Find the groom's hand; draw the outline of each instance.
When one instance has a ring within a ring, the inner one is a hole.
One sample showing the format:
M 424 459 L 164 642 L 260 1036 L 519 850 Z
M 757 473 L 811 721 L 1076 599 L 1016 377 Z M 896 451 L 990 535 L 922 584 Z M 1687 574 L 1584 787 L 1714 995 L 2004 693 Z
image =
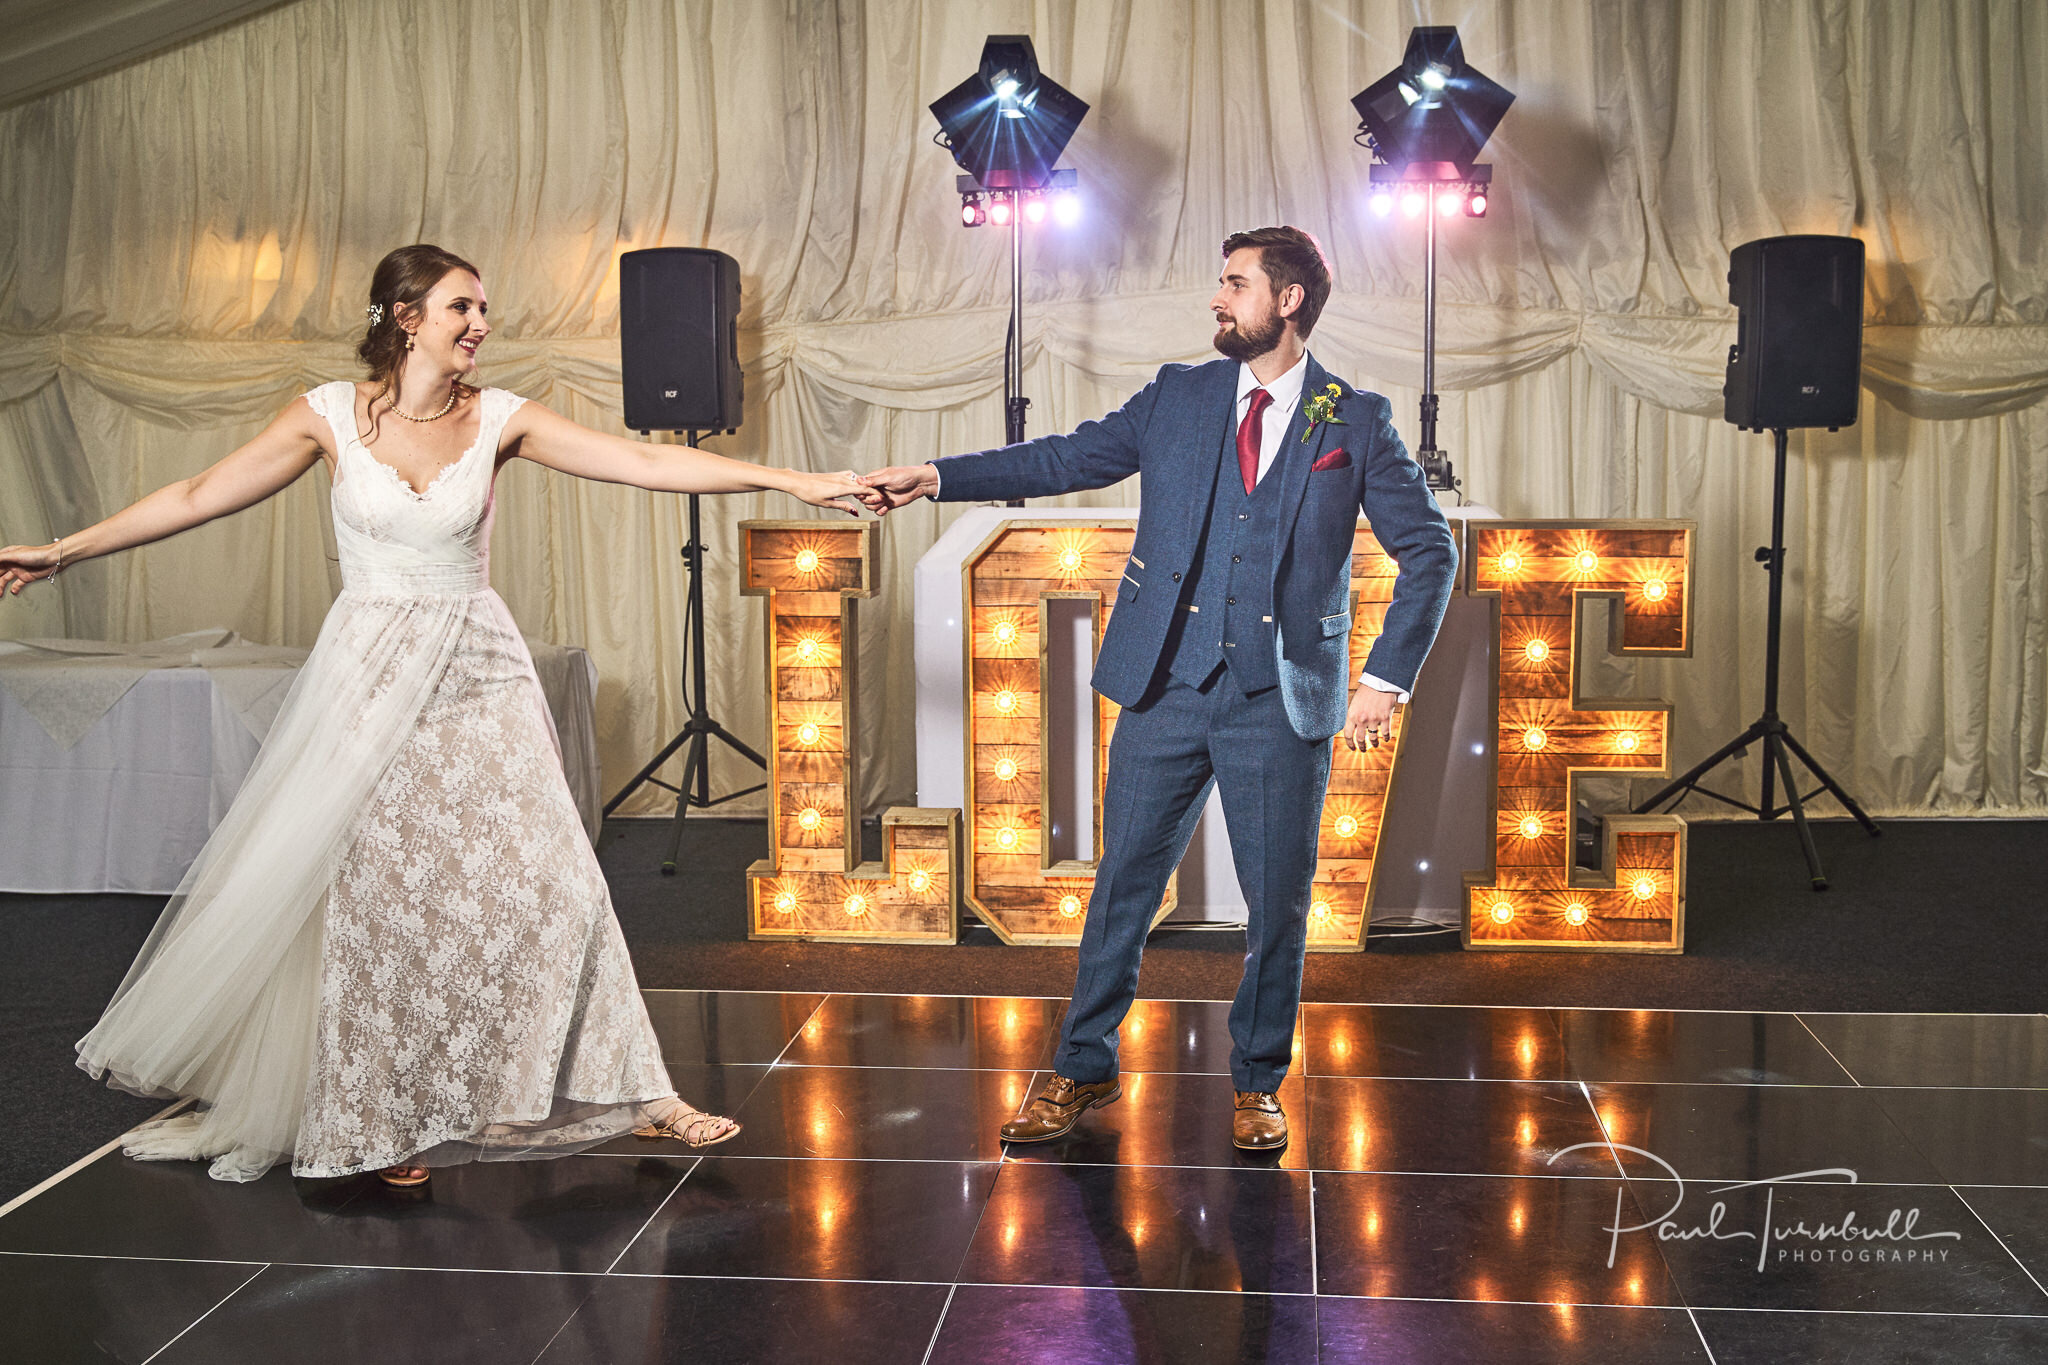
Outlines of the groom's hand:
M 1342 734 L 1353 750 L 1376 747 L 1385 739 L 1391 737 L 1392 717 L 1397 701 L 1397 694 L 1378 690 L 1361 682 L 1355 685 Z
M 864 503 L 879 516 L 922 498 L 935 496 L 938 488 L 938 473 L 930 462 L 918 465 L 890 467 L 874 471 L 864 476 L 861 481 L 868 491 L 861 495 Z

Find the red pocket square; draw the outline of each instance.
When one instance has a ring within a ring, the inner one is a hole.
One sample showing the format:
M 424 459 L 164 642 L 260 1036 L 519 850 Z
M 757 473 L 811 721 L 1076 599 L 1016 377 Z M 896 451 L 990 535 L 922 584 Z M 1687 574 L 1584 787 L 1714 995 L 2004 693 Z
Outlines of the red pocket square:
M 1311 468 L 1311 472 L 1321 472 L 1334 469 L 1348 468 L 1351 464 L 1351 459 L 1345 450 L 1339 448 L 1326 453 L 1315 461 Z

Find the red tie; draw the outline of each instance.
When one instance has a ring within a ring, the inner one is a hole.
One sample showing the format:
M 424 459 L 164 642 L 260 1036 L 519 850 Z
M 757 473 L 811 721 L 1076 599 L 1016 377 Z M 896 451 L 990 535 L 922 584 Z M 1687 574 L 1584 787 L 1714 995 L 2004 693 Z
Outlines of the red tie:
M 1252 391 L 1246 415 L 1237 432 L 1237 453 L 1245 490 L 1248 495 L 1253 492 L 1258 479 L 1262 439 L 1261 413 L 1271 402 L 1271 395 L 1262 387 Z

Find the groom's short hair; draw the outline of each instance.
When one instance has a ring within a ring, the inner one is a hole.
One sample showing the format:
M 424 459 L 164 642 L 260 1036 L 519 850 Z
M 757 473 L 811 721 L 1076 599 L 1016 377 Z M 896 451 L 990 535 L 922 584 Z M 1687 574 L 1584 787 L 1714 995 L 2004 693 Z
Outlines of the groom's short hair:
M 1222 253 L 1225 258 L 1240 248 L 1257 248 L 1262 266 L 1278 295 L 1291 285 L 1301 285 L 1304 298 L 1293 319 L 1304 340 L 1312 331 L 1331 292 L 1331 278 L 1327 261 L 1314 236 L 1293 226 L 1273 226 L 1232 233 L 1223 241 Z

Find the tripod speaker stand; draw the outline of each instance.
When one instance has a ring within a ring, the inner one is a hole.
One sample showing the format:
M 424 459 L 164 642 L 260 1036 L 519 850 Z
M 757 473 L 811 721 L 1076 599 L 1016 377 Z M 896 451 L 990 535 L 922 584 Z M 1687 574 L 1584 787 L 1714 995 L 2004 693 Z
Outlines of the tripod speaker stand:
M 1756 551 L 1757 561 L 1766 565 L 1769 576 L 1764 712 L 1745 731 L 1635 808 L 1641 814 L 1694 792 L 1750 812 L 1766 822 L 1788 813 L 1792 814 L 1815 891 L 1826 890 L 1828 886 L 1803 806 L 1823 790 L 1832 795 L 1873 837 L 1881 836 L 1880 829 L 1836 780 L 1807 752 L 1778 713 L 1784 565 L 1785 549 L 1783 543 L 1788 433 L 1783 426 L 1774 430 L 1775 465 L 1771 544 Z M 1760 804 L 1754 805 L 1699 786 L 1700 781 L 1721 763 L 1744 756 L 1750 744 L 1762 743 L 1764 756 Z M 1802 796 L 1792 764 L 1794 757 L 1822 786 Z M 1785 804 L 1776 804 L 1775 781 L 1783 780 Z
M 711 796 L 709 774 L 710 745 L 715 739 L 762 769 L 766 769 L 766 758 L 726 730 L 710 713 L 707 696 L 703 556 L 699 494 L 688 495 L 688 539 L 681 552 L 688 580 L 684 643 L 685 662 L 681 691 L 686 719 L 683 727 L 660 751 L 603 809 L 607 816 L 645 782 L 677 794 L 670 847 L 660 871 L 665 875 L 675 874 L 686 816 L 691 807 L 709 808 L 764 789 L 766 782 L 716 798 Z M 688 747 L 679 784 L 671 784 L 653 775 L 680 749 Z M 695 446 L 699 434 L 691 430 L 686 443 Z
M 1805 814 L 1804 803 L 1826 790 L 1874 837 L 1882 832 L 1833 777 L 1800 744 L 1778 713 L 1781 645 L 1788 427 L 1825 427 L 1832 431 L 1855 423 L 1860 397 L 1860 358 L 1864 270 L 1864 244 L 1851 237 L 1794 235 L 1750 241 L 1732 250 L 1728 279 L 1731 300 L 1739 309 L 1737 344 L 1730 351 L 1724 397 L 1726 419 L 1739 429 L 1774 432 L 1775 456 L 1771 541 L 1755 553 L 1770 573 L 1764 713 L 1737 737 L 1636 808 L 1639 814 L 1695 791 L 1768 820 L 1792 814 L 1815 891 L 1829 886 Z M 1765 746 L 1760 802 L 1754 805 L 1699 787 L 1700 779 L 1723 762 L 1744 755 L 1753 742 Z M 1791 763 L 1795 757 L 1822 787 L 1802 796 Z M 1778 780 L 1786 788 L 1783 806 L 1774 797 Z

